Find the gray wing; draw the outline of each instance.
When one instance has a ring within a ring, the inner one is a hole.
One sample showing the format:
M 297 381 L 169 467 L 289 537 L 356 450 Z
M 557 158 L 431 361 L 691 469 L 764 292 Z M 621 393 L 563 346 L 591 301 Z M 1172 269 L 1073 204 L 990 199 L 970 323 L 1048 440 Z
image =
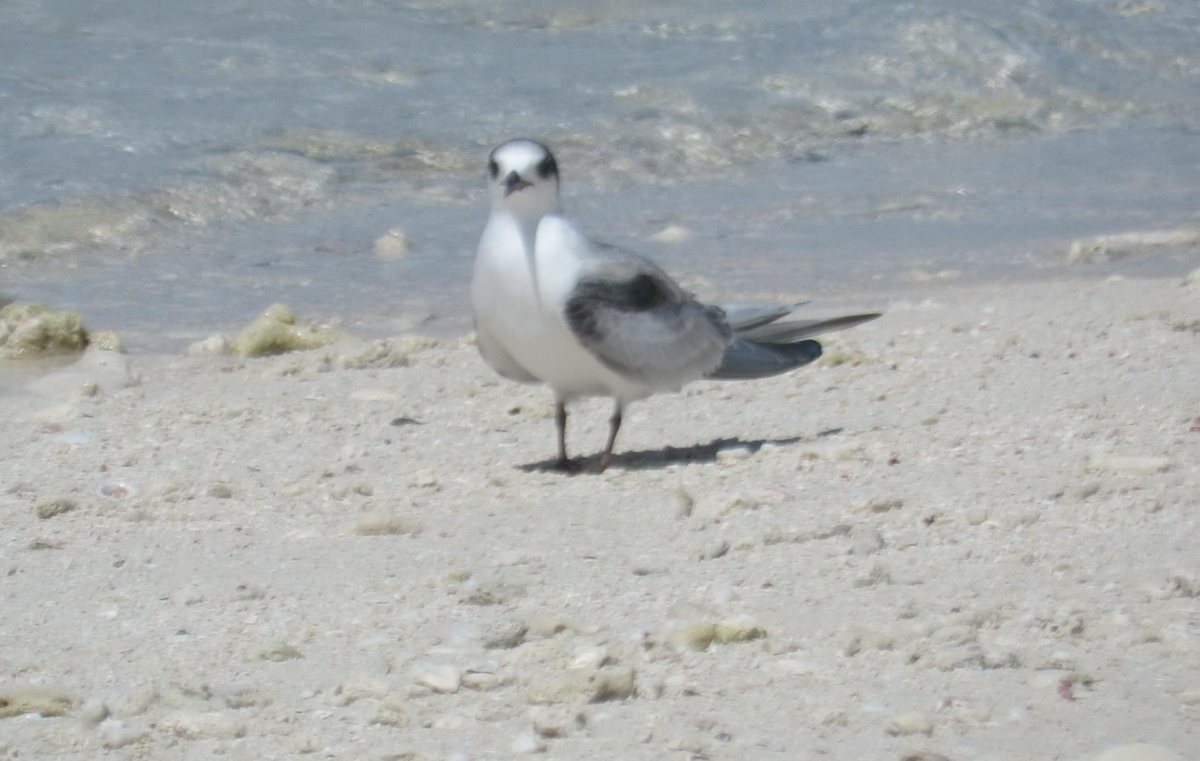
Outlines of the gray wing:
M 706 377 L 718 380 L 746 380 L 767 377 L 784 373 L 809 363 L 818 358 L 822 352 L 821 344 L 813 340 L 806 340 L 795 343 L 773 344 L 757 342 L 739 337 L 735 339 L 725 351 L 720 365 Z
M 702 377 L 731 380 L 754 379 L 783 373 L 812 362 L 821 355 L 821 344 L 808 338 L 820 334 L 845 329 L 879 317 L 879 312 L 820 319 L 784 320 L 807 301 L 786 305 L 727 304 L 716 307 L 698 303 L 649 260 L 615 247 L 593 241 L 596 257 L 580 279 L 566 307 L 566 321 L 582 344 L 615 372 L 661 387 L 675 387 Z
M 793 307 L 780 307 L 775 309 L 763 308 L 760 318 L 744 320 L 735 325 L 735 337 L 726 350 L 719 365 L 708 377 L 714 379 L 738 380 L 760 378 L 783 373 L 812 362 L 822 354 L 821 344 L 808 337 L 848 328 L 879 317 L 880 313 L 868 313 L 824 319 L 794 320 L 779 319 L 791 314 Z M 767 319 L 768 313 L 776 316 Z
M 649 260 L 616 249 L 606 248 L 596 252 L 598 256 L 587 263 L 564 309 L 566 322 L 582 345 L 608 367 L 621 375 L 660 389 L 675 389 L 690 381 L 704 377 L 717 368 L 733 335 L 721 309 L 698 303 Z
M 790 343 L 826 333 L 847 329 L 879 317 L 881 313 L 865 313 L 831 318 L 796 320 L 784 320 L 761 323 L 750 328 L 735 327 L 736 335 L 753 340 L 772 343 Z
M 740 334 L 757 327 L 774 322 L 790 314 L 797 308 L 808 302 L 797 302 L 789 305 L 728 304 L 724 303 L 718 305 L 725 315 L 727 321 L 736 333 Z

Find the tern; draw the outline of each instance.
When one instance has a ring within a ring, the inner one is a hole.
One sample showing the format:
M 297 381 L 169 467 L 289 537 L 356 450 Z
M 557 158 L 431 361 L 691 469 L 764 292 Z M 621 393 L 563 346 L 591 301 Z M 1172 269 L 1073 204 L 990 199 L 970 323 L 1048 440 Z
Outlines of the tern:
M 558 447 L 557 468 L 573 472 L 579 467 L 568 458 L 566 444 L 567 403 L 582 397 L 601 396 L 615 400 L 607 442 L 595 470 L 608 468 L 624 410 L 630 403 L 658 393 L 676 391 L 691 381 L 761 378 L 780 374 L 812 362 L 821 355 L 821 345 L 809 337 L 858 325 L 881 315 L 870 313 L 815 320 L 785 320 L 798 305 L 707 305 L 697 301 L 648 258 L 589 240 L 561 213 L 557 160 L 545 145 L 530 139 L 513 139 L 493 149 L 487 167 L 491 211 L 479 244 L 470 290 L 478 349 L 486 363 L 503 377 L 519 382 L 547 384 L 554 393 Z

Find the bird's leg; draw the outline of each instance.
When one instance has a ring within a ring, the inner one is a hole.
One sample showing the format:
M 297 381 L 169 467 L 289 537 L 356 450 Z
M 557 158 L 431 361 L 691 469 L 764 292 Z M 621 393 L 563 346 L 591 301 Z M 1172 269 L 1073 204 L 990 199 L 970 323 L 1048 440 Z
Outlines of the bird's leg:
M 597 472 L 602 472 L 607 469 L 611 461 L 612 454 L 616 439 L 622 420 L 622 405 L 619 401 L 615 403 L 613 415 L 610 419 L 610 429 L 607 443 L 597 466 Z
M 562 470 L 572 470 L 574 465 L 567 457 L 565 440 L 567 413 L 564 402 L 560 400 L 556 400 L 555 405 L 555 413 L 554 417 L 557 431 L 558 449 L 558 458 L 555 464 L 555 468 Z

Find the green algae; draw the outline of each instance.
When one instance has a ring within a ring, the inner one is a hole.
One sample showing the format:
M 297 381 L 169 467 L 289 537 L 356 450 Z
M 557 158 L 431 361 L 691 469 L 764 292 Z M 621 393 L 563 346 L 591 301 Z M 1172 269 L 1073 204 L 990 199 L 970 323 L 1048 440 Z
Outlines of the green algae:
M 296 324 L 296 318 L 290 308 L 282 304 L 272 304 L 252 323 L 240 332 L 230 344 L 230 352 L 243 358 L 258 357 L 319 348 L 351 337 L 346 334 L 330 327 Z
M 45 305 L 15 302 L 0 308 L 0 359 L 27 359 L 82 351 L 89 343 L 89 335 L 78 312 L 53 310 Z

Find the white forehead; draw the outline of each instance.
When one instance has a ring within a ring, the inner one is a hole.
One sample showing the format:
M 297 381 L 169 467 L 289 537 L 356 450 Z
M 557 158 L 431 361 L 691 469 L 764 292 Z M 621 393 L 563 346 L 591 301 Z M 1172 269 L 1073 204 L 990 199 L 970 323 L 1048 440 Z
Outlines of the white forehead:
M 492 157 L 498 164 L 510 168 L 523 168 L 535 166 L 549 155 L 547 150 L 539 143 L 529 140 L 513 140 L 498 147 L 493 153 Z

